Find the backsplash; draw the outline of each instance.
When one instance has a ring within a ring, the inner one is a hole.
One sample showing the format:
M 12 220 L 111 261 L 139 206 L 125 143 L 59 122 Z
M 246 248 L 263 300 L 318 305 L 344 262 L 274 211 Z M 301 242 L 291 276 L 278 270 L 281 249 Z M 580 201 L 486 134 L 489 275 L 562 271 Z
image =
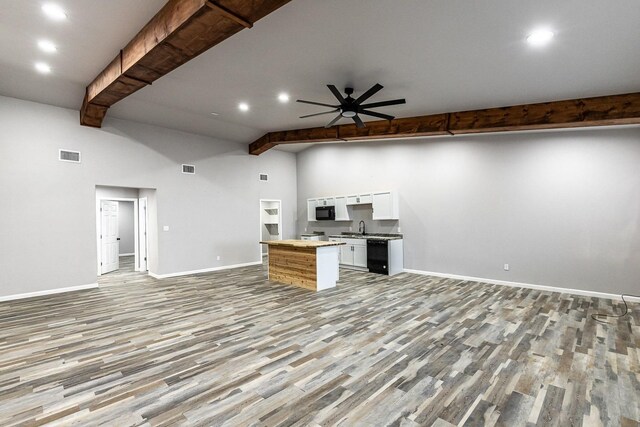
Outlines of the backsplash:
M 307 222 L 305 213 L 305 220 L 299 233 L 305 233 L 305 225 L 307 229 L 306 233 L 311 233 L 315 231 L 320 231 L 325 233 L 325 235 L 338 234 L 349 231 L 358 232 L 358 224 L 362 219 L 365 223 L 367 233 L 399 233 L 400 220 L 381 220 L 374 221 L 372 218 L 372 209 L 371 205 L 356 205 L 351 207 L 350 206 L 352 221 L 337 222 L 333 221 L 323 221 Z M 353 228 L 350 231 L 349 227 Z

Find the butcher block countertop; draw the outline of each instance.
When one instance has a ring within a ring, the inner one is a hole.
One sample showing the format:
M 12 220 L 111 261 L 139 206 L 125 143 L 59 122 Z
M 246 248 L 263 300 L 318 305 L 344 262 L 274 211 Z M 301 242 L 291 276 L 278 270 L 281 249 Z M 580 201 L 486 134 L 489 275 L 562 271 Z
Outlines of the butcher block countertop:
M 337 246 L 347 244 L 342 242 L 322 241 L 300 240 L 295 240 L 285 240 L 263 241 L 259 242 L 262 244 L 266 244 L 270 246 L 281 246 L 299 248 L 313 248 L 329 246 Z

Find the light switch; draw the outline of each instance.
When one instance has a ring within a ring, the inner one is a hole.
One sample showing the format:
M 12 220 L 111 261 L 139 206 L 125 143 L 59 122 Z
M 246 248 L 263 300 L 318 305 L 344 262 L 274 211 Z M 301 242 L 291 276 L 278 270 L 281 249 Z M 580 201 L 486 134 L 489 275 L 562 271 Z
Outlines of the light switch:
M 169 231 L 169 226 L 165 225 L 164 227 L 163 225 L 163 231 Z

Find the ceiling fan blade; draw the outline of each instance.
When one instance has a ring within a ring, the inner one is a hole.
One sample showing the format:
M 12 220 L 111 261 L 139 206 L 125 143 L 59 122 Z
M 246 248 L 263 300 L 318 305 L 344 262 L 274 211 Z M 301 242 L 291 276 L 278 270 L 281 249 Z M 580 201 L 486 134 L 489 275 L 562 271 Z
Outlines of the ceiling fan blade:
M 378 83 L 377 83 L 364 93 L 358 98 L 356 99 L 355 104 L 359 104 L 372 96 L 384 87 Z
M 393 120 L 394 116 L 384 114 L 371 111 L 367 110 L 363 110 L 361 108 L 358 112 L 365 115 L 376 117 L 387 120 Z
M 306 115 L 300 116 L 300 118 L 306 118 L 311 117 L 328 114 L 334 113 L 340 110 L 339 109 L 338 107 L 337 109 L 325 112 L 318 113 Z
M 342 117 L 339 113 L 333 120 L 326 125 L 325 124 L 325 128 L 329 128 L 333 126 L 336 122 L 340 120 Z
M 314 105 L 323 106 L 333 108 L 337 108 L 340 106 L 316 102 L 303 100 L 297 100 L 296 102 Z
M 364 128 L 366 127 L 364 123 L 357 114 L 353 117 L 353 119 L 356 124 L 358 128 Z
M 395 99 L 397 100 L 384 101 L 373 103 L 361 105 L 359 107 L 363 109 L 374 108 L 393 105 L 405 104 L 407 100 L 403 99 Z
M 333 85 L 327 85 L 327 86 L 329 89 L 338 100 L 341 103 L 339 104 L 343 104 L 345 103 L 345 99 L 344 98 L 338 89 Z

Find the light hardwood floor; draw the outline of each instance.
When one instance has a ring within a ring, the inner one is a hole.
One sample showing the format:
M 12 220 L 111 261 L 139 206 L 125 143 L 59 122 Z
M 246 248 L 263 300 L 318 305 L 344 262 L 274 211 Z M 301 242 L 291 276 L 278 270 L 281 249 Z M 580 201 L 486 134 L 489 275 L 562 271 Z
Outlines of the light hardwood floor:
M 338 288 L 317 293 L 267 282 L 265 267 L 258 266 L 158 281 L 130 270 L 102 277 L 100 289 L 0 303 L 0 426 L 54 423 L 65 425 L 234 425 L 364 426 L 533 425 L 637 425 L 640 420 L 640 305 L 633 304 L 631 316 L 604 325 L 589 318 L 592 312 L 621 310 L 621 304 L 599 299 L 406 274 L 390 277 L 342 270 Z

